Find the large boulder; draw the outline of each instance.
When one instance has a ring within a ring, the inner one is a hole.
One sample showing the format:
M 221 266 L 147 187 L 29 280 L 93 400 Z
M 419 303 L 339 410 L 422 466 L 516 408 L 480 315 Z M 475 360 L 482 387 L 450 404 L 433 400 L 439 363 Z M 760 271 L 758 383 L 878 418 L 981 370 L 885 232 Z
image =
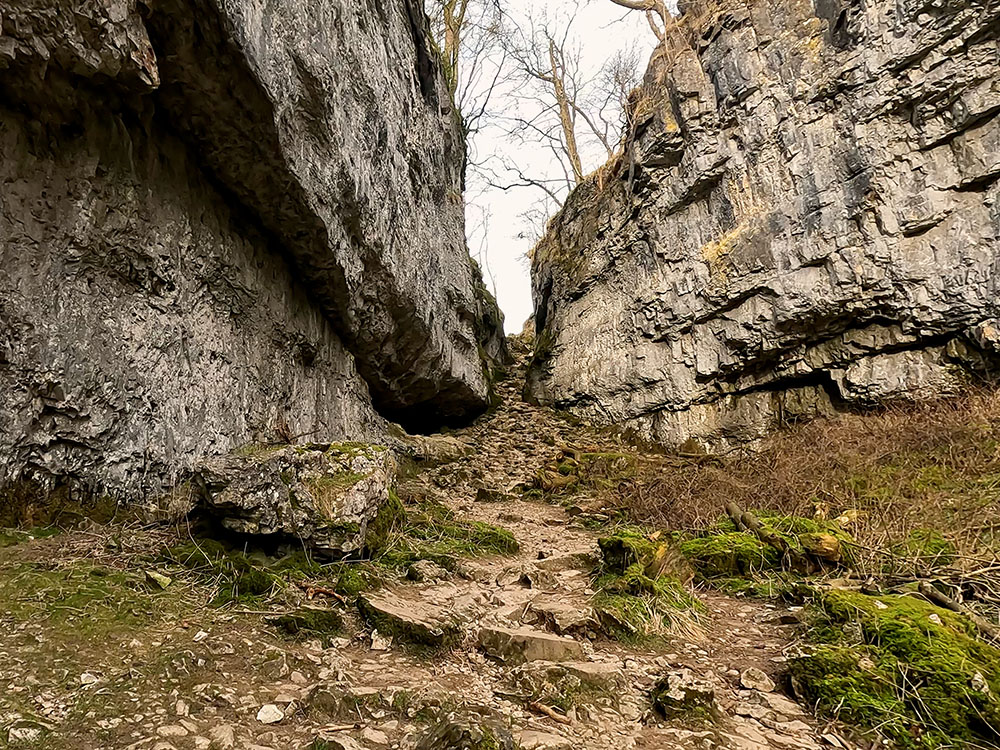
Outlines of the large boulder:
M 462 199 L 464 152 L 461 126 L 439 69 L 419 0 L 389 0 L 375 4 L 351 0 L 170 0 L 141 4 L 131 0 L 10 0 L 0 11 L 0 485 L 26 473 L 58 477 L 137 499 L 171 483 L 206 455 L 222 455 L 254 440 L 382 440 L 385 416 L 421 427 L 471 418 L 489 404 L 489 355 L 505 356 L 498 313 L 465 249 Z
M 644 437 L 675 445 L 691 439 L 722 448 L 757 438 L 781 421 L 892 399 L 928 399 L 959 391 L 969 371 L 995 360 L 999 337 L 997 284 L 1000 189 L 1000 65 L 996 53 L 1000 28 L 1000 5 L 990 0 L 933 3 L 920 0 L 876 0 L 866 3 L 738 0 L 683 17 L 654 54 L 642 86 L 631 96 L 624 155 L 574 191 L 532 254 L 537 344 L 527 390 L 531 397 L 597 421 L 628 424 Z
M 351 443 L 337 443 L 329 445 L 286 446 L 250 446 L 235 454 L 206 460 L 197 469 L 193 482 L 204 507 L 219 519 L 224 527 L 239 534 L 295 540 L 324 555 L 336 557 L 358 552 L 363 548 L 368 525 L 388 501 L 396 470 L 393 453 L 385 447 Z

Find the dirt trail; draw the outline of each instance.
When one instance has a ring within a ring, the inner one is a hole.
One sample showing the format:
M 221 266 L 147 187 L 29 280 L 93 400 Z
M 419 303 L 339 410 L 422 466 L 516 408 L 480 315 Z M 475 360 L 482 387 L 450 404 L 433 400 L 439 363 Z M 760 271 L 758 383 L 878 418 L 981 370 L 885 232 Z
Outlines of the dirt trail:
M 816 721 L 780 691 L 741 688 L 741 674 L 753 666 L 777 679 L 794 629 L 780 623 L 782 612 L 770 604 L 699 591 L 706 608 L 701 635 L 670 638 L 661 650 L 631 647 L 601 636 L 591 619 L 591 573 L 597 557 L 597 533 L 576 525 L 565 507 L 512 495 L 494 503 L 475 499 L 480 488 L 503 492 L 529 480 L 560 455 L 560 446 L 580 442 L 581 431 L 552 412 L 520 402 L 519 376 L 501 385 L 502 402 L 496 410 L 446 441 L 466 455 L 403 480 L 399 493 L 436 498 L 461 516 L 508 528 L 521 545 L 518 555 L 465 560 L 458 576 L 424 567 L 431 580 L 398 584 L 370 596 L 372 603 L 434 635 L 450 636 L 446 649 L 431 653 L 370 633 L 358 623 L 357 635 L 328 643 L 280 641 L 256 611 L 216 611 L 198 604 L 198 591 L 189 590 L 156 625 L 130 627 L 113 637 L 70 638 L 41 623 L 0 614 L 0 695 L 0 728 L 18 732 L 10 747 L 130 748 L 135 750 L 278 749 L 314 747 L 375 750 L 413 747 L 428 721 L 455 708 L 501 717 L 524 748 L 615 748 L 814 748 L 824 746 Z M 113 550 L 75 534 L 33 543 L 20 552 L 21 560 L 65 557 L 121 566 L 121 549 L 143 549 L 157 532 L 135 530 L 118 535 Z M 684 726 L 662 720 L 650 708 L 649 691 L 668 674 L 690 689 L 714 692 L 715 722 Z M 584 508 L 590 499 L 584 492 L 573 500 Z

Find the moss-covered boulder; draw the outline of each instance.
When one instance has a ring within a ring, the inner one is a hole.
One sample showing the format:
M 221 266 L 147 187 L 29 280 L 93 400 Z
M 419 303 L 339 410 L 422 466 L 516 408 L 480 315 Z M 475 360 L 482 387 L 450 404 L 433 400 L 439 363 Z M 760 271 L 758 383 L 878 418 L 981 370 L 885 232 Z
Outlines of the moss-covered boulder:
M 684 541 L 680 546 L 681 551 L 692 563 L 703 578 L 710 578 L 752 574 L 757 572 L 780 569 L 783 555 L 776 548 L 762 542 L 753 534 L 743 532 L 733 531 L 721 533 L 709 534 Z
M 232 455 L 210 459 L 199 466 L 195 479 L 204 506 L 221 520 L 223 527 L 242 534 L 297 539 L 324 556 L 337 557 L 360 551 L 364 546 L 368 525 L 389 501 L 396 468 L 391 451 L 383 447 L 354 442 L 300 446 L 251 446 Z
M 870 596 L 855 592 L 830 591 L 814 606 L 811 648 L 789 662 L 794 687 L 805 701 L 844 721 L 878 730 L 902 748 L 932 748 L 997 745 L 1000 740 L 1000 650 L 977 639 L 975 625 L 968 619 L 911 596 Z
M 649 533 L 637 528 L 623 527 L 598 540 L 602 561 L 595 574 L 593 606 L 595 615 L 603 631 L 613 638 L 631 640 L 695 629 L 702 605 L 686 588 L 692 577 L 691 567 L 672 540 L 665 538 L 660 532 Z
M 661 716 L 669 720 L 693 723 L 704 723 L 714 721 L 719 712 L 716 702 L 714 689 L 707 683 L 694 677 L 690 670 L 683 669 L 672 672 L 659 680 L 650 692 L 650 700 L 655 711 Z
M 678 549 L 694 566 L 703 579 L 726 579 L 789 569 L 802 573 L 811 573 L 851 563 L 854 539 L 835 523 L 797 516 L 762 512 L 757 515 L 762 530 L 761 534 L 738 528 L 730 518 L 724 518 L 698 536 L 683 541 Z
M 343 631 L 344 624 L 342 615 L 334 610 L 318 607 L 304 607 L 297 610 L 269 618 L 268 622 L 289 638 L 298 639 L 316 638 L 326 643 Z

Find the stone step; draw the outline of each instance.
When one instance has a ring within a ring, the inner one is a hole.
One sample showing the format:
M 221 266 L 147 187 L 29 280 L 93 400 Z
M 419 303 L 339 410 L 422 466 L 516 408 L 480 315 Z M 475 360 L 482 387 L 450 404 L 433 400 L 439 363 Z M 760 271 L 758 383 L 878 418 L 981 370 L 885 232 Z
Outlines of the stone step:
M 461 628 L 459 619 L 454 612 L 409 598 L 401 598 L 389 592 L 361 595 L 357 604 L 364 619 L 383 634 L 407 642 L 434 647 L 444 647 L 452 644 L 460 638 Z
M 584 659 L 584 652 L 581 644 L 573 639 L 555 635 L 529 627 L 510 629 L 498 627 L 487 627 L 480 630 L 479 639 L 480 646 L 485 653 L 505 663 L 514 665 L 539 660 L 554 662 L 578 661 Z

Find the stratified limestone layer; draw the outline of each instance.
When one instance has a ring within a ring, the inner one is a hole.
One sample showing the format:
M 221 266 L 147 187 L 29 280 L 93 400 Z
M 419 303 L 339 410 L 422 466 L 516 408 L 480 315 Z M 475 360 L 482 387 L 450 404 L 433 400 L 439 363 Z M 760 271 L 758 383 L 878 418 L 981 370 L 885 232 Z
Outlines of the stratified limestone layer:
M 878 0 L 863 5 L 779 0 L 742 1 L 681 24 L 700 31 L 689 35 L 677 30 L 654 55 L 643 85 L 632 96 L 624 156 L 575 190 L 535 251 L 533 269 L 539 347 L 528 385 L 529 396 L 604 423 L 629 424 L 646 437 L 672 444 L 693 438 L 719 448 L 755 439 L 785 418 L 811 415 L 849 405 L 951 394 L 993 358 L 997 341 L 998 181 L 1000 174 L 1000 4 L 993 0 L 939 3 Z

